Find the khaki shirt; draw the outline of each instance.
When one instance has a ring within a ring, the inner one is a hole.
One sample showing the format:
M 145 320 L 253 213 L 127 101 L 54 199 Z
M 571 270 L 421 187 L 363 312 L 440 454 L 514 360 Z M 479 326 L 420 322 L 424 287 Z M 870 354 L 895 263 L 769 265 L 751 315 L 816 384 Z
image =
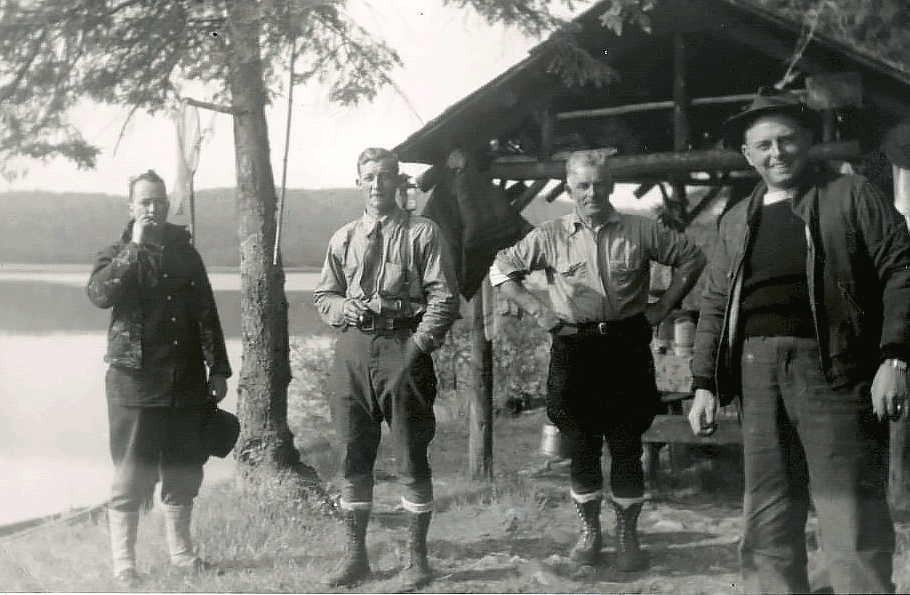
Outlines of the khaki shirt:
M 458 314 L 459 299 L 450 280 L 454 279 L 438 226 L 428 219 L 411 215 L 401 208 L 380 219 L 383 240 L 382 255 L 376 283 L 377 296 L 365 296 L 361 288 L 362 264 L 370 231 L 374 228 L 377 219 L 366 214 L 338 230 L 330 240 L 319 283 L 314 291 L 315 304 L 323 321 L 335 327 L 344 327 L 343 305 L 346 299 L 362 300 L 376 314 L 391 317 L 423 316 L 414 334 L 414 340 L 423 351 L 429 352 L 441 345 L 448 330 Z
M 495 286 L 510 278 L 520 280 L 531 271 L 543 270 L 546 276 L 549 294 L 554 311 L 562 321 L 573 324 L 624 319 L 644 312 L 648 301 L 651 262 L 677 267 L 700 266 L 700 249 L 683 234 L 674 231 L 656 221 L 643 217 L 613 211 L 605 223 L 592 229 L 573 213 L 539 226 L 514 245 L 498 253 L 491 279 Z

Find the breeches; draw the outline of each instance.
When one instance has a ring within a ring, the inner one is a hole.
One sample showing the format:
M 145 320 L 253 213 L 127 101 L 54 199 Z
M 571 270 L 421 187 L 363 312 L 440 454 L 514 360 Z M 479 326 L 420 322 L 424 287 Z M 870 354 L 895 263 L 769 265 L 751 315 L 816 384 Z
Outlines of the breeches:
M 429 507 L 433 499 L 432 478 L 427 449 L 435 434 L 436 422 L 433 407 L 437 392 L 437 380 L 430 354 L 419 352 L 410 366 L 406 366 L 405 357 L 410 335 L 408 330 L 369 334 L 349 329 L 338 337 L 330 388 L 330 404 L 343 455 L 343 476 L 342 495 L 343 503 L 363 505 L 372 501 L 373 469 L 380 440 L 383 420 L 388 424 L 395 449 L 405 506 Z
M 203 451 L 200 439 L 201 415 L 200 410 L 166 407 L 144 408 L 124 406 L 108 401 L 111 454 L 115 469 L 110 505 L 114 509 L 125 512 L 137 511 L 143 502 L 150 500 L 156 483 L 161 480 L 161 499 L 166 504 L 190 504 L 198 493 L 203 477 L 203 465 L 207 458 Z
M 641 463 L 642 449 L 641 435 L 650 425 L 660 406 L 660 400 L 656 385 L 653 357 L 649 346 L 651 333 L 642 316 L 640 321 L 634 319 L 623 333 L 600 335 L 554 336 L 551 348 L 547 395 L 547 413 L 549 418 L 572 442 L 570 475 L 572 490 L 577 494 L 588 494 L 602 489 L 603 480 L 602 461 L 603 444 L 605 439 L 611 455 L 610 486 L 615 497 L 641 497 L 644 492 L 644 477 Z
M 836 593 L 893 592 L 891 577 L 895 539 L 886 496 L 888 461 L 888 426 L 874 418 L 867 381 L 836 389 L 827 383 L 820 367 L 816 340 L 787 337 L 753 337 L 746 340 L 742 357 L 744 466 L 744 532 L 741 556 L 746 592 L 775 593 L 809 592 L 805 528 L 811 499 L 819 521 L 819 539 Z

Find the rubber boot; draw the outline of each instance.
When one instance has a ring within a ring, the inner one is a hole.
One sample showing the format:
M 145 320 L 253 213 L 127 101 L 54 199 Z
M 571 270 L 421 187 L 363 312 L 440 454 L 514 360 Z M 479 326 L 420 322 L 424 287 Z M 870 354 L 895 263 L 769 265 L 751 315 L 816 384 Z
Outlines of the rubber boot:
M 433 574 L 428 561 L 427 542 L 427 536 L 432 514 L 432 512 L 408 512 L 408 542 L 409 560 L 407 566 L 400 572 L 397 593 L 407 593 L 418 589 L 430 583 L 433 579 Z
M 128 587 L 134 587 L 139 584 L 140 579 L 136 569 L 135 554 L 135 548 L 138 532 L 139 512 L 124 512 L 108 508 L 109 527 L 112 552 L 113 574 L 119 582 Z
M 352 586 L 368 578 L 371 572 L 369 564 L 365 541 L 370 512 L 369 508 L 345 511 L 346 547 L 344 557 L 339 567 L 325 578 L 324 583 L 328 586 L 334 587 L 343 586 Z
M 600 561 L 600 556 L 602 545 L 602 537 L 600 517 L 602 498 L 598 497 L 584 502 L 575 501 L 576 511 L 581 523 L 580 535 L 578 541 L 570 552 L 570 558 L 579 565 L 597 565 Z
M 623 571 L 630 572 L 644 569 L 648 566 L 646 553 L 641 550 L 637 530 L 637 521 L 643 505 L 643 499 L 627 505 L 624 505 L 611 499 L 616 518 L 615 532 L 616 536 L 616 566 Z

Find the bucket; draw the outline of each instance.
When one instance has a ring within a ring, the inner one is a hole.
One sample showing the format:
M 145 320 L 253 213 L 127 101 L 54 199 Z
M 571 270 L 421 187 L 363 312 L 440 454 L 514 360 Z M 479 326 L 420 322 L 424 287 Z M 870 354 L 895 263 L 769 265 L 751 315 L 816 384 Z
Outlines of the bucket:
M 654 349 L 660 353 L 665 353 L 669 350 L 673 340 L 674 329 L 672 320 L 666 319 L 658 324 L 654 332 L 653 345 Z
M 541 453 L 547 457 L 554 459 L 564 459 L 570 457 L 570 444 L 568 438 L 560 432 L 556 426 L 550 423 L 544 423 L 542 431 Z
M 694 316 L 690 313 L 682 313 L 674 320 L 674 354 L 679 357 L 691 357 L 693 352 L 694 340 L 696 325 Z

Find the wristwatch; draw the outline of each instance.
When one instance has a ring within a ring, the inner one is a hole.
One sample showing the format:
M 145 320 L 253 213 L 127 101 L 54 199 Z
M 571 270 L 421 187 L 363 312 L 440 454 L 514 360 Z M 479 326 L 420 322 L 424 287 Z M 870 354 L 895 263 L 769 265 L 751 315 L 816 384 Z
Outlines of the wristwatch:
M 885 360 L 886 364 L 902 373 L 907 374 L 907 363 L 901 359 L 892 358 Z

